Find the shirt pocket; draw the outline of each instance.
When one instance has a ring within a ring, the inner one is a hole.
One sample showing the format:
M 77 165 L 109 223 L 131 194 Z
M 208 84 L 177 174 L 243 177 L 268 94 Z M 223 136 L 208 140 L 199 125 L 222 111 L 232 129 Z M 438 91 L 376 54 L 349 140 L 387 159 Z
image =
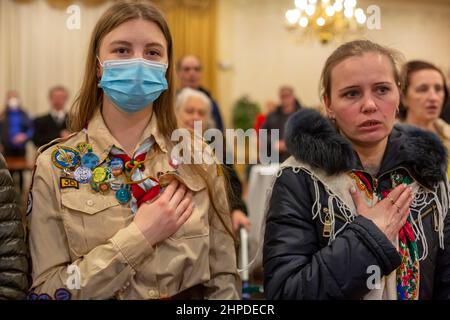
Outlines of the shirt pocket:
M 205 181 L 201 177 L 182 172 L 182 174 L 175 174 L 176 179 L 185 185 L 189 190 L 193 192 L 193 200 L 195 204 L 195 207 L 190 217 L 170 238 L 172 240 L 193 238 L 207 236 L 209 235 L 209 226 L 208 213 L 210 205 L 207 186 Z
M 83 256 L 99 245 L 106 244 L 110 238 L 114 236 L 119 230 L 127 226 L 132 220 L 132 215 L 129 207 L 122 207 L 115 198 L 112 192 L 104 195 L 99 193 L 95 193 L 82 186 L 79 190 L 72 190 L 61 194 L 61 200 L 63 212 L 63 219 L 67 234 L 70 248 L 77 256 Z

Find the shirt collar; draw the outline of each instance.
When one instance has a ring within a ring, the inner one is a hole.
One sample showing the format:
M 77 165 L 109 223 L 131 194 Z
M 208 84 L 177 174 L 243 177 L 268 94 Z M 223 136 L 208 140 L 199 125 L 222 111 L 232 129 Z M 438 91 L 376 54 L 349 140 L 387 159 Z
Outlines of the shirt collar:
M 98 155 L 100 162 L 104 161 L 110 152 L 111 148 L 114 146 L 123 150 L 123 148 L 110 132 L 105 123 L 99 107 L 95 112 L 88 126 L 87 131 L 89 142 L 93 148 L 93 152 Z M 154 112 L 149 123 L 145 129 L 141 138 L 135 148 L 134 153 L 147 138 L 151 137 L 155 138 L 155 142 L 162 151 L 167 153 L 166 143 L 164 138 L 160 133 L 158 129 L 156 116 Z
M 66 114 L 64 110 L 57 111 L 55 110 L 51 110 L 50 112 L 50 116 L 51 115 L 53 119 L 58 120 L 64 120 Z

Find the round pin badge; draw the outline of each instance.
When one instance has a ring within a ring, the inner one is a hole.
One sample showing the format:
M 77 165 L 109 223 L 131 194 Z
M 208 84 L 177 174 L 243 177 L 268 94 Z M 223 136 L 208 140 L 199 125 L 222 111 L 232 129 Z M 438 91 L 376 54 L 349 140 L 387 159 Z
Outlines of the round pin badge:
M 57 146 L 57 147 L 52 153 L 51 160 L 54 165 L 59 168 L 62 169 L 72 168 L 78 166 L 80 161 L 80 156 L 77 150 L 74 149 L 69 147 L 61 146 Z
M 106 177 L 106 170 L 102 167 L 98 167 L 93 170 L 93 178 L 92 180 L 97 183 L 100 183 L 104 181 Z
M 95 154 L 92 152 L 88 152 L 81 157 L 81 165 L 88 168 L 92 170 L 93 169 L 98 166 L 99 162 L 99 157 Z
M 122 173 L 122 169 L 112 169 L 111 172 L 114 177 L 117 177 L 121 175 Z
M 124 204 L 128 203 L 131 199 L 131 194 L 129 190 L 125 188 L 120 188 L 120 189 L 116 191 L 115 196 L 118 201 L 120 204 Z
M 111 170 L 112 175 L 116 177 L 122 174 L 123 170 L 124 164 L 123 160 L 119 158 L 113 158 L 110 162 L 109 166 Z
M 104 193 L 110 190 L 110 187 L 108 183 L 100 183 L 99 186 L 100 191 Z
M 38 294 L 37 294 L 33 292 L 32 292 L 28 294 L 27 299 L 28 300 L 38 300 Z
M 72 295 L 71 294 L 68 290 L 63 288 L 60 288 L 55 291 L 55 300 L 71 300 Z
M 88 168 L 83 166 L 80 166 L 75 170 L 74 175 L 75 180 L 79 182 L 80 183 L 85 184 L 90 182 L 92 178 L 92 173 L 91 169 Z
M 110 182 L 110 188 L 115 191 L 119 190 L 122 186 L 123 184 L 123 180 L 121 179 L 116 179 Z
M 123 169 L 124 163 L 122 159 L 116 157 L 116 158 L 111 159 L 110 164 L 111 169 Z

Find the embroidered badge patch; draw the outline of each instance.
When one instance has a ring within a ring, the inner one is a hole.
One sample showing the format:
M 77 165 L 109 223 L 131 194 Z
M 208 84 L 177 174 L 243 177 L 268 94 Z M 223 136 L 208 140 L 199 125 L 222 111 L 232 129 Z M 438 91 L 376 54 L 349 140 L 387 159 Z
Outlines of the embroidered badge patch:
M 60 188 L 63 189 L 72 188 L 79 189 L 79 183 L 75 179 L 64 177 L 60 177 Z
M 60 288 L 56 290 L 55 293 L 54 298 L 55 296 L 55 300 L 71 300 L 71 294 L 68 290 L 63 288 Z

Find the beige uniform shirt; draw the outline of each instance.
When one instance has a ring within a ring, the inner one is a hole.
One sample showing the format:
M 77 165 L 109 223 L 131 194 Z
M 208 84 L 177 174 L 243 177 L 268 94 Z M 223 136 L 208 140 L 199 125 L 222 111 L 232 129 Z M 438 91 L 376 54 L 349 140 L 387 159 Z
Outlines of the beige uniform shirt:
M 33 283 L 32 290 L 37 295 L 47 295 L 54 299 L 61 290 L 73 299 L 155 299 L 166 298 L 199 284 L 205 287 L 205 299 L 238 299 L 240 295 L 240 280 L 236 265 L 236 253 L 233 239 L 226 231 L 209 199 L 206 183 L 186 165 L 181 165 L 178 170 L 187 187 L 194 192 L 195 209 L 186 223 L 174 235 L 152 248 L 134 222 L 129 204 L 120 205 L 113 190 L 103 194 L 92 191 L 90 184 L 80 184 L 78 188 L 61 188 L 60 181 L 63 171 L 52 164 L 51 155 L 56 146 L 52 145 L 38 157 L 31 194 L 32 206 L 29 217 Z M 154 115 L 141 140 L 153 136 L 155 143 L 146 158 L 144 175 L 156 177 L 158 172 L 174 171 L 170 164 L 170 144 L 158 133 L 156 116 Z M 90 122 L 87 132 L 94 153 L 99 156 L 101 162 L 107 157 L 113 145 L 123 149 L 108 130 L 99 110 Z M 212 194 L 216 207 L 227 205 L 224 180 L 214 164 L 202 167 L 213 180 Z M 59 145 L 75 148 L 78 142 L 86 142 L 86 134 L 80 131 L 64 141 L 59 140 Z M 222 219 L 231 231 L 231 220 L 229 215 L 222 215 Z

